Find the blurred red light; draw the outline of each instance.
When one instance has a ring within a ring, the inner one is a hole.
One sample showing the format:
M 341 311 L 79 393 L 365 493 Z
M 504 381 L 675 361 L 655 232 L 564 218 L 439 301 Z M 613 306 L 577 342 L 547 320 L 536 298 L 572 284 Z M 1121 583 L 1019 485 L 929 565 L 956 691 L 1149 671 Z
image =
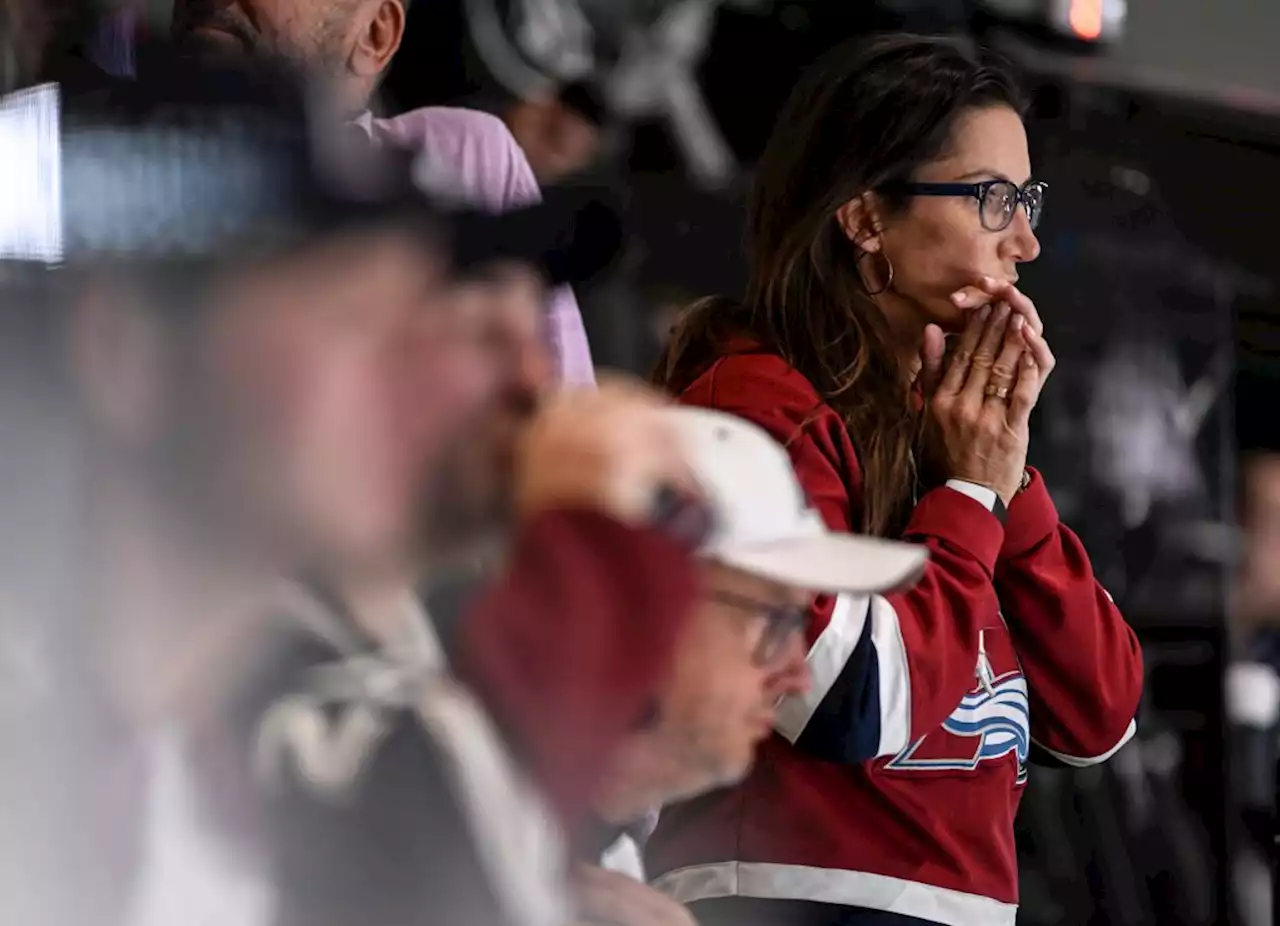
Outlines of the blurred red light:
M 1103 0 L 1072 0 L 1070 7 L 1068 19 L 1069 25 L 1076 36 L 1082 39 L 1093 41 L 1098 39 L 1101 35 L 1103 27 Z

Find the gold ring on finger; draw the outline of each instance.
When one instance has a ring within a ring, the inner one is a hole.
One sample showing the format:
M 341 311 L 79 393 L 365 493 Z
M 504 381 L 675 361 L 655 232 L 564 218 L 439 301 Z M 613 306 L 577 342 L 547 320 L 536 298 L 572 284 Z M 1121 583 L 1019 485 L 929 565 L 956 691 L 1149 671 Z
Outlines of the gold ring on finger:
M 988 384 L 984 389 L 986 397 L 994 397 L 1003 401 L 1007 399 L 1009 391 L 1009 387 L 1004 385 Z

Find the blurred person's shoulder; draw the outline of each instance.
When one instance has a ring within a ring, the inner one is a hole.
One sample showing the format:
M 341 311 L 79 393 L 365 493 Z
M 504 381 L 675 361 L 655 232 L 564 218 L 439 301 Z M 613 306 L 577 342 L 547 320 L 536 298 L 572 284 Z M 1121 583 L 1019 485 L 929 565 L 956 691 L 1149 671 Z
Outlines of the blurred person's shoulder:
M 484 872 L 484 861 L 469 829 L 465 805 L 456 797 L 448 771 L 452 762 L 447 750 L 424 734 L 408 711 L 371 710 L 369 706 L 295 692 L 272 705 L 257 741 L 256 758 L 263 791 L 263 814 L 269 828 L 284 921 L 301 923 L 408 922 L 414 910 L 448 911 L 449 920 L 501 923 L 500 903 Z
M 559 836 L 506 751 L 498 732 L 473 698 L 433 654 L 374 648 L 356 636 L 324 597 L 310 598 L 294 589 L 275 644 L 276 655 L 248 709 L 251 750 L 279 875 L 285 921 L 314 924 L 366 921 L 393 924 L 412 921 L 424 909 L 447 911 L 451 921 L 539 925 L 560 920 L 563 904 L 545 862 L 558 856 Z
M 475 109 L 433 106 L 413 110 L 394 117 L 369 120 L 367 127 L 380 140 L 425 154 L 434 181 L 449 186 L 470 204 L 498 211 L 534 202 L 541 198 L 538 185 L 525 155 L 506 124 L 493 114 Z

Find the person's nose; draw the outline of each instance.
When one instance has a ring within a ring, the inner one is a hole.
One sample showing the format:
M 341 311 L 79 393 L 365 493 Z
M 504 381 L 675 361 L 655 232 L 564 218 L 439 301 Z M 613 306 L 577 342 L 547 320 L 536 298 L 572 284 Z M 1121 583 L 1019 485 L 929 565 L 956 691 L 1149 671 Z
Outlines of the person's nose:
M 797 631 L 791 635 L 783 649 L 775 660 L 766 680 L 766 694 L 771 702 L 789 695 L 800 695 L 806 693 L 812 685 L 812 677 L 807 660 L 807 648 L 804 635 Z
M 553 384 L 556 372 L 556 362 L 552 347 L 545 339 L 539 337 L 531 340 L 520 347 L 518 362 L 518 373 L 520 385 L 531 394 L 540 395 Z
M 547 312 L 547 295 L 540 284 L 532 287 L 527 280 L 518 280 L 509 284 L 501 303 L 505 310 L 500 316 L 500 324 L 504 332 L 503 343 L 511 349 L 509 373 L 522 389 L 533 394 L 541 394 L 553 384 L 557 370 L 553 332 Z
M 1040 256 L 1041 246 L 1037 236 L 1031 226 L 1025 207 L 1019 206 L 1014 213 L 1014 217 L 1008 229 L 1008 236 L 1005 240 L 1006 248 L 1005 258 L 1014 263 L 1033 262 Z
M 434 433 L 444 419 L 473 415 L 490 403 L 498 388 L 500 374 L 492 356 L 473 339 L 451 331 L 445 332 L 418 327 L 404 336 L 395 355 L 390 382 L 394 402 L 401 411 L 403 420 L 415 423 L 417 436 L 431 442 L 440 436 Z

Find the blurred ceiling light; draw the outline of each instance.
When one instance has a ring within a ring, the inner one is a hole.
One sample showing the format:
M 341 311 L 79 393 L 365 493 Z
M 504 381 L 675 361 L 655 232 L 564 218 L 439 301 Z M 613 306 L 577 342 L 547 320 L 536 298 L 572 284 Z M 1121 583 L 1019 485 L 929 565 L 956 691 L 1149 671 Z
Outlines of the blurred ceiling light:
M 1056 32 L 1077 40 L 1092 43 L 1111 43 L 1121 38 L 1127 18 L 1128 9 L 1127 0 L 1051 0 L 1048 25 Z
M 1103 0 L 1071 0 L 1068 16 L 1068 23 L 1075 36 L 1088 41 L 1095 41 L 1101 37 L 1103 24 L 1102 11 Z
M 1047 29 L 1058 35 L 1091 44 L 1112 43 L 1120 39 L 1123 34 L 1128 12 L 1127 0 L 977 0 L 977 6 L 983 11 L 1002 20 L 1034 28 Z

